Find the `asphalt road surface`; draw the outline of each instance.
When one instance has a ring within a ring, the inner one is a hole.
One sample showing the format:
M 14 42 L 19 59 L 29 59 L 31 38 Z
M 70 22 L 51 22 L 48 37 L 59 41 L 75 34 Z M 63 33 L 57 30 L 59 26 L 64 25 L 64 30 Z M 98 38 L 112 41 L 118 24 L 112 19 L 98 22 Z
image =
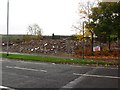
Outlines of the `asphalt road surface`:
M 72 90 L 75 88 L 119 88 L 119 83 L 120 77 L 118 74 L 118 68 L 99 67 L 83 66 L 74 65 L 62 64 L 48 63 L 33 61 L 25 61 L 6 59 L 2 59 L 0 62 L 2 62 L 2 84 L 0 87 L 3 88 L 10 88 L 14 89 L 25 88 L 56 88 L 58 89 L 69 88 Z

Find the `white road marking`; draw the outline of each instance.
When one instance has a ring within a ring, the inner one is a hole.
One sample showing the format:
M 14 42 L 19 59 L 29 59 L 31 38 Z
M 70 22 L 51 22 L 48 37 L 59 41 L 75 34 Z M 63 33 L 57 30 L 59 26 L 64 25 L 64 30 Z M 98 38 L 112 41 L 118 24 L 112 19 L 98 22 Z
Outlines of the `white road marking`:
M 13 68 L 23 70 L 35 71 L 39 72 L 38 71 L 44 72 L 48 72 L 45 70 L 41 70 L 33 69 L 25 68 L 17 67 L 5 66 L 8 68 Z
M 70 82 L 64 86 L 59 89 L 62 90 L 64 88 L 72 88 L 78 83 L 84 79 L 86 78 L 83 76 L 81 76 L 77 78 Z M 94 72 L 98 69 L 95 68 L 85 73 L 86 74 Z
M 48 72 L 45 70 L 39 70 L 42 72 Z
M 72 67 L 78 67 L 79 68 L 84 66 L 79 66 L 69 65 Z
M 93 69 L 85 73 L 86 74 L 73 73 L 73 75 L 81 75 L 81 76 L 75 79 L 64 86 L 60 88 L 62 89 L 59 90 L 62 90 L 64 88 L 74 88 L 75 85 L 78 85 L 76 84 L 84 80 L 86 75 L 87 76 L 91 77 L 89 76 L 94 77 L 99 77 L 112 78 L 116 79 L 120 78 L 120 77 L 109 76 L 105 76 L 95 75 L 90 75 L 88 74 L 93 73 L 99 68 L 93 68 Z
M 101 77 L 107 78 L 120 79 L 120 77 L 113 76 L 109 76 L 97 75 L 93 75 L 85 74 L 73 73 L 74 75 L 78 75 L 90 77 L 96 77 L 103 78 Z
M 117 67 L 104 67 L 100 66 L 102 67 L 98 66 L 97 67 L 93 66 L 81 66 L 77 65 L 79 66 L 71 65 L 69 66 L 77 68 L 83 67 L 86 68 L 91 67 L 92 68 L 96 68 L 101 69 L 99 68 L 103 69 L 101 68 L 105 69 L 103 68 L 108 69 L 120 69 Z
M 55 65 L 57 64 L 53 63 L 51 64 Z
M 17 61 L 17 62 L 30 64 L 36 64 L 47 65 L 47 63 L 43 63 L 37 62 L 39 63 L 36 62 L 32 63 L 34 62 L 22 61 Z
M 14 90 L 16 89 L 8 88 L 10 87 L 0 86 L 0 90 L 2 89 L 9 90 Z
M 84 79 L 83 77 L 78 77 L 80 78 L 77 78 L 67 84 L 59 89 L 60 90 L 62 90 L 64 88 L 72 88 L 78 83 Z
M 8 89 L 8 87 L 2 86 L 0 86 L 0 89 Z

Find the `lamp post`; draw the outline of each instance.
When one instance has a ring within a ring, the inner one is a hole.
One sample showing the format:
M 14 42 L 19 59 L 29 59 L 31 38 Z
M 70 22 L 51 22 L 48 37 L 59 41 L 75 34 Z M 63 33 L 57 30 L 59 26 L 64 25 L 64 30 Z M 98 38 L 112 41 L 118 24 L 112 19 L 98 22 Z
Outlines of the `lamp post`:
M 9 54 L 8 50 L 9 48 L 9 39 L 8 35 L 9 31 L 9 0 L 7 0 L 7 57 Z
M 84 25 L 85 21 L 83 21 L 83 40 L 82 44 L 83 42 L 82 49 L 82 57 L 84 60 Z

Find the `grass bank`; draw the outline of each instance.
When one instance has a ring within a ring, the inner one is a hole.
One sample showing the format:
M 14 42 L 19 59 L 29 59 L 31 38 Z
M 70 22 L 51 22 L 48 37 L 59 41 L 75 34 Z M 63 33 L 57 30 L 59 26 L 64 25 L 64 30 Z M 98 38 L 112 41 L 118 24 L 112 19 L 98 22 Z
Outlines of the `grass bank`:
M 113 65 L 117 66 L 120 64 L 117 62 L 109 62 L 99 61 L 89 60 L 77 59 L 63 58 L 52 57 L 44 56 L 40 56 L 30 55 L 16 54 L 9 54 L 8 57 L 5 53 L 1 53 L 0 56 L 0 57 L 12 59 L 26 60 L 31 61 L 40 61 L 45 62 L 60 63 L 65 63 L 74 64 L 72 63 L 77 64 L 90 64 L 105 65 Z

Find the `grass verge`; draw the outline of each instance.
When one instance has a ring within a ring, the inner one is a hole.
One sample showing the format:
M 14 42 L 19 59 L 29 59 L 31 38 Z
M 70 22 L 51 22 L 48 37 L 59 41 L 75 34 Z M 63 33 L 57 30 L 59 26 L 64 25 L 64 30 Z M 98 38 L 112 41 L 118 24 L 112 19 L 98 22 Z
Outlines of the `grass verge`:
M 101 61 L 87 60 L 77 59 L 63 58 L 50 57 L 46 56 L 47 57 L 43 56 L 38 56 L 30 55 L 16 54 L 9 54 L 9 56 L 5 55 L 7 54 L 2 53 L 1 52 L 0 57 L 12 59 L 26 60 L 37 61 L 47 62 L 58 63 L 65 63 L 74 64 L 72 63 L 77 64 L 90 64 L 105 65 L 113 65 L 117 66 L 120 64 L 117 62 L 109 62 Z

